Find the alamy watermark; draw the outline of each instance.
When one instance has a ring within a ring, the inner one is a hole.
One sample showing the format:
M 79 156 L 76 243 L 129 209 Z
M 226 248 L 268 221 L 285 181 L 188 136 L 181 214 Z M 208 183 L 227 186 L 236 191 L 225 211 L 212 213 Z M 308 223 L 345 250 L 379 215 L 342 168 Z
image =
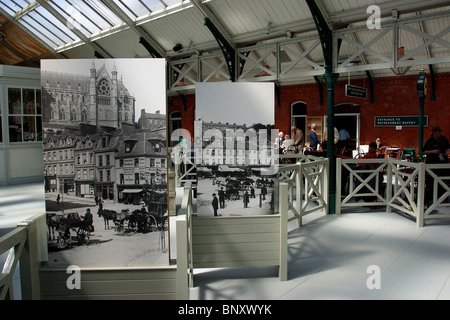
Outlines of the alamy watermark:
M 71 275 L 67 278 L 66 283 L 66 285 L 69 290 L 80 290 L 81 288 L 81 271 L 80 267 L 75 265 L 72 265 L 67 268 L 66 273 Z
M 221 129 L 211 128 L 207 130 L 201 131 L 201 121 L 195 121 L 194 137 L 192 138 L 190 132 L 185 129 L 178 129 L 173 132 L 171 136 L 171 141 L 176 141 L 180 142 L 173 148 L 171 155 L 171 159 L 173 163 L 178 165 L 182 163 L 187 164 L 201 166 L 216 166 L 220 165 L 243 166 L 261 166 L 266 169 L 260 172 L 264 175 L 275 175 L 278 171 L 279 160 L 278 156 L 279 152 L 274 143 L 279 131 L 275 129 L 266 130 L 267 128 L 256 130 L 252 128 L 246 130 L 233 128 Z
M 78 6 L 74 5 L 71 5 L 67 7 L 66 12 L 69 17 L 66 22 L 66 24 L 67 28 L 71 30 L 76 29 L 80 30 L 83 17 L 81 11 L 81 10 Z
M 366 13 L 371 15 L 369 17 L 367 20 L 366 24 L 368 29 L 372 30 L 375 29 L 381 29 L 381 10 L 379 6 L 375 5 L 371 5 L 367 8 Z
M 380 290 L 381 288 L 381 268 L 377 265 L 372 265 L 367 267 L 366 273 L 371 275 L 367 278 L 366 283 L 366 285 L 369 290 Z

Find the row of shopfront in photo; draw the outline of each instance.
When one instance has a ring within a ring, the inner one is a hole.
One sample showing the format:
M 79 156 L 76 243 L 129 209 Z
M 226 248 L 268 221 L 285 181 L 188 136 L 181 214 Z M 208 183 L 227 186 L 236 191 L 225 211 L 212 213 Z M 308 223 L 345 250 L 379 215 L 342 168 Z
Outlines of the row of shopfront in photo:
M 165 141 L 163 137 L 140 133 L 126 138 L 116 135 L 111 136 L 102 134 L 83 137 L 73 137 L 69 135 L 60 136 L 56 139 L 52 138 L 44 140 L 44 168 L 45 192 L 63 193 L 79 197 L 99 197 L 105 200 L 109 200 L 129 202 L 139 202 L 139 198 L 144 188 L 162 186 L 166 184 L 167 170 Z

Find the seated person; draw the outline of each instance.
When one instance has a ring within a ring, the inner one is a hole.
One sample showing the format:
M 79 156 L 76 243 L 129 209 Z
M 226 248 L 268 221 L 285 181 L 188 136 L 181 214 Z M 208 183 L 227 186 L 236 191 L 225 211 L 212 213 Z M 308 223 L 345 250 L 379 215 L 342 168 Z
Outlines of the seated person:
M 377 146 L 375 142 L 371 142 L 369 145 L 369 148 L 368 153 L 367 153 L 363 156 L 359 158 L 361 159 L 374 159 L 378 158 L 377 151 Z M 367 166 L 371 166 L 373 169 L 377 169 L 379 166 L 379 164 L 377 163 L 361 163 L 359 164 L 358 165 L 359 169 L 362 169 Z
M 287 135 L 286 135 L 284 140 L 281 146 L 281 148 L 284 152 L 285 151 L 290 147 L 294 145 L 294 140 L 289 137 L 291 136 Z
M 93 216 L 90 209 L 88 208 L 86 211 L 85 216 L 84 214 L 83 220 L 82 222 L 84 226 L 88 226 L 92 225 L 93 221 Z
M 278 136 L 275 141 L 275 144 L 276 148 L 281 148 L 281 146 L 283 142 L 285 139 L 284 133 L 283 132 L 279 132 Z
M 359 159 L 375 159 L 378 157 L 377 152 L 377 146 L 375 142 L 371 142 L 369 145 L 369 149 L 367 153 Z M 378 163 L 360 163 L 357 165 L 357 169 L 364 170 L 373 170 L 379 168 L 380 164 Z M 365 196 L 361 198 L 366 202 L 376 202 L 377 198 L 376 196 Z M 368 184 L 371 188 L 375 190 L 377 177 L 376 176 L 370 180 Z M 358 193 L 373 193 L 368 187 L 364 186 Z M 366 180 L 372 173 L 367 172 L 359 174 L 362 179 Z M 382 185 L 383 177 L 381 171 L 378 175 L 379 185 Z M 359 185 L 360 181 L 356 181 L 356 185 Z

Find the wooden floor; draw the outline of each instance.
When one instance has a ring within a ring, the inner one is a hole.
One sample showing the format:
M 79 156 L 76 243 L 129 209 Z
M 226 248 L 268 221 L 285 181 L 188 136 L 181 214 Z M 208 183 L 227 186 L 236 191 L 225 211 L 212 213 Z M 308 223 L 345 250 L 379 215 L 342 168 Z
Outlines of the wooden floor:
M 340 215 L 331 215 L 325 216 L 321 213 L 312 214 L 304 218 L 304 225 L 298 229 L 295 221 L 289 222 L 289 252 L 288 281 L 280 282 L 274 267 L 248 268 L 202 269 L 195 269 L 194 287 L 190 289 L 191 300 L 206 299 L 253 300 L 336 299 L 450 299 L 450 219 L 436 220 L 429 220 L 424 228 L 417 228 L 414 220 L 395 213 L 387 213 L 360 208 Z M 0 188 L 0 229 L 3 233 L 37 211 L 45 210 L 42 185 L 34 185 Z M 367 272 L 369 267 L 374 265 L 379 267 L 381 288 L 370 290 L 367 286 L 367 280 L 375 275 Z M 171 251 L 174 257 L 176 239 L 172 221 L 177 217 L 171 217 Z M 20 294 L 20 287 L 15 293 Z
M 191 299 L 275 300 L 324 299 L 450 299 L 450 220 L 429 221 L 425 228 L 417 228 L 414 221 L 396 213 L 372 212 L 368 211 L 361 213 L 350 213 L 339 215 L 328 215 L 318 214 L 304 218 L 306 222 L 301 228 L 297 228 L 293 220 L 289 225 L 289 254 L 288 281 L 282 283 L 278 280 L 275 268 L 195 269 L 194 286 L 190 291 Z M 369 289 L 367 283 L 377 283 L 371 280 L 379 274 L 380 289 Z M 367 269 L 374 265 L 378 267 L 379 273 Z

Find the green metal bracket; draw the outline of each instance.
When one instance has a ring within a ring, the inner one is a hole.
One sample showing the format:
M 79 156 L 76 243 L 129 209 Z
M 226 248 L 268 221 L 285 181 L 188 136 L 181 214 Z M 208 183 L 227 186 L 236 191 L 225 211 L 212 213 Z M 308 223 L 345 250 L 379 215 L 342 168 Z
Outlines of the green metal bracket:
M 152 57 L 157 58 L 163 58 L 163 56 L 156 50 L 152 47 L 150 43 L 142 37 L 139 38 L 139 43 L 144 46 L 147 50 L 152 56 Z
M 104 56 L 99 53 L 98 51 L 94 51 L 94 56 L 99 59 L 104 59 Z
M 370 103 L 373 104 L 375 103 L 374 87 L 374 83 L 372 75 L 370 71 L 366 71 L 366 75 L 368 79 L 369 83 L 370 93 Z
M 308 5 L 313 17 L 319 36 L 322 46 L 323 53 L 324 57 L 325 66 L 326 73 L 333 73 L 333 33 L 326 21 L 323 15 L 318 6 L 314 0 L 305 0 Z
M 320 106 L 322 106 L 324 105 L 323 90 L 323 84 L 321 80 L 320 80 L 318 76 L 314 76 L 314 77 L 317 87 L 319 94 L 319 102 Z
M 279 84 L 276 82 L 274 82 L 275 92 L 276 99 L 277 103 L 277 105 L 280 109 L 281 105 L 281 92 Z
M 177 92 L 177 93 L 180 98 L 182 102 L 184 111 L 186 112 L 187 110 L 187 100 L 185 94 L 182 92 Z
M 235 83 L 236 79 L 236 67 L 235 50 L 233 47 L 225 38 L 209 18 L 205 16 L 204 22 L 205 26 L 210 30 L 220 47 L 226 61 L 230 76 L 230 80 Z

